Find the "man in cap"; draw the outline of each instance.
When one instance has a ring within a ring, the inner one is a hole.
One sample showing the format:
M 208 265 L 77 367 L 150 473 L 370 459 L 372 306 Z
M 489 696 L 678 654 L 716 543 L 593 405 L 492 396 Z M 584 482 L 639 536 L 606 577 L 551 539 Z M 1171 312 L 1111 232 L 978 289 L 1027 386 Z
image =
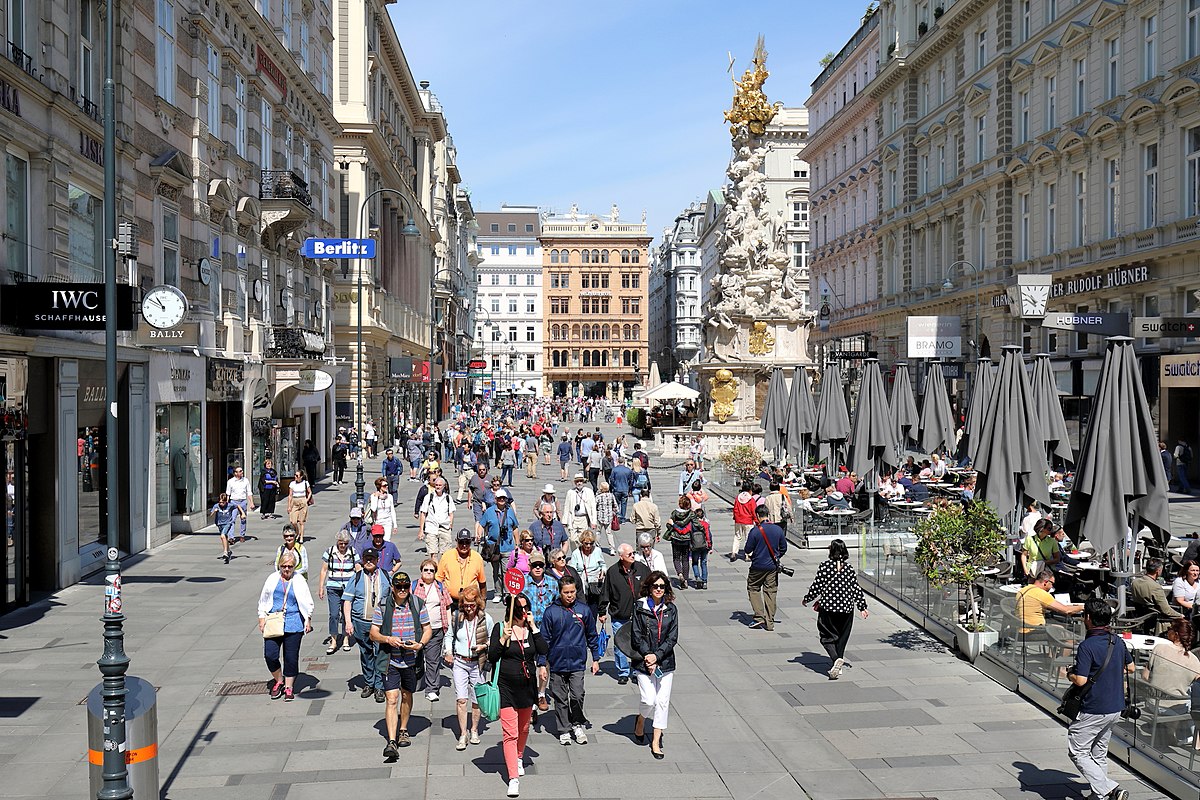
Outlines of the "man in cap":
M 391 579 L 391 594 L 373 613 L 370 631 L 370 639 L 379 644 L 381 649 L 380 662 L 387 661 L 382 680 L 386 700 L 385 719 L 388 740 L 383 753 L 389 763 L 398 757 L 397 747 L 407 747 L 410 743 L 407 725 L 418 680 L 417 660 L 419 652 L 429 641 L 432 635 L 428 612 L 423 602 L 411 594 L 411 580 L 405 572 L 396 572 Z
M 529 556 L 530 573 L 524 587 L 523 592 L 530 602 L 530 611 L 536 626 L 541 627 L 545 611 L 559 596 L 559 587 L 557 579 L 547 574 L 545 556 L 535 549 Z M 538 685 L 538 711 L 549 711 L 549 705 L 545 696 L 546 687 L 548 682 L 548 674 L 539 670 Z
M 597 524 L 597 517 L 596 498 L 593 489 L 589 486 L 583 473 L 578 473 L 574 475 L 573 486 L 566 494 L 564 501 L 564 511 L 569 537 L 572 543 L 577 544 L 580 536 L 584 531 L 594 528 Z
M 344 531 L 350 535 L 350 546 L 361 558 L 366 550 L 372 546 L 371 532 L 370 527 L 364 523 L 362 508 L 356 505 L 350 508 L 348 522 L 343 525 L 339 532 Z
M 632 619 L 641 586 L 650 573 L 649 568 L 643 563 L 636 561 L 634 548 L 626 542 L 617 547 L 618 562 L 607 570 L 600 598 L 598 622 L 602 627 L 611 614 L 612 620 L 612 630 L 614 638 L 619 629 Z M 629 682 L 630 665 L 626 656 L 614 648 L 614 660 L 617 670 L 619 684 L 623 685 Z
M 394 451 L 392 447 L 388 447 L 384 458 L 381 463 L 381 475 L 388 481 L 389 491 L 392 496 L 394 505 L 398 505 L 398 491 L 399 479 L 403 471 L 404 466 L 402 461 L 394 455 Z
M 361 555 L 361 568 L 349 581 L 343 594 L 343 614 L 359 646 L 361 670 L 364 684 L 360 695 L 365 698 L 374 695 L 377 702 L 384 703 L 382 676 L 377 671 L 379 644 L 370 638 L 372 616 L 379 603 L 385 596 L 390 582 L 390 574 L 378 568 L 379 552 L 372 548 L 366 548 Z
M 518 519 L 511 507 L 511 496 L 507 490 L 501 489 L 495 496 L 495 504 L 485 510 L 476 523 L 475 530 L 475 540 L 481 543 L 486 541 L 496 549 L 489 548 L 492 568 L 495 599 L 501 598 L 503 565 L 515 546 L 515 538 L 519 525 Z M 486 587 L 481 587 L 484 596 L 486 597 Z
M 455 536 L 455 548 L 444 553 L 439 562 L 436 579 L 442 582 L 452 598 L 454 608 L 457 608 L 463 590 L 468 586 L 473 584 L 477 585 L 481 596 L 486 597 L 486 577 L 483 560 L 479 553 L 471 548 L 475 537 L 468 528 L 460 528 Z
M 585 694 L 584 681 L 584 670 L 587 665 L 589 650 L 592 656 L 591 671 L 594 676 L 599 670 L 599 658 L 596 620 L 591 608 L 578 597 L 579 590 L 575 578 L 568 574 L 559 581 L 559 599 L 545 610 L 540 628 L 548 647 L 549 694 L 554 700 L 560 744 L 570 746 L 572 734 L 576 742 L 582 745 L 588 742 L 585 730 L 587 721 L 583 708 Z
M 393 542 L 385 540 L 385 528 L 381 525 L 373 525 L 371 529 L 371 546 L 378 554 L 380 568 L 389 574 L 402 565 L 402 560 L 399 550 Z

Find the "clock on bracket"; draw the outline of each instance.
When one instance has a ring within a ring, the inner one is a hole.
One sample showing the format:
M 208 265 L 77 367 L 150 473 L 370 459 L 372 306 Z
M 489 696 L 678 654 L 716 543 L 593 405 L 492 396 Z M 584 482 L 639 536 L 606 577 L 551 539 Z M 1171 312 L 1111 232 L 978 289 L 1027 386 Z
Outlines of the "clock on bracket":
M 264 285 L 262 279 L 255 279 L 252 286 L 253 296 L 256 302 L 262 302 L 264 293 Z
M 188 308 L 188 302 L 186 296 L 177 287 L 166 285 L 151 288 L 142 299 L 142 315 L 149 324 L 158 329 L 165 329 L 174 327 L 181 323 L 186 315 Z

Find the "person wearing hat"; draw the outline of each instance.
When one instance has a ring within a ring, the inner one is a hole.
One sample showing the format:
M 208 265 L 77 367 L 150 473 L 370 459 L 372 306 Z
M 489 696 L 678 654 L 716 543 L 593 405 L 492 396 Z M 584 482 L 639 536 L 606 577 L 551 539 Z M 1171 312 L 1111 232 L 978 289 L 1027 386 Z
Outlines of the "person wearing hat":
M 395 544 L 385 539 L 385 531 L 382 525 L 373 525 L 371 529 L 371 547 L 376 550 L 379 556 L 379 563 L 381 568 L 390 574 L 393 570 L 399 568 L 403 562 L 399 551 Z
M 377 671 L 379 645 L 370 638 L 372 614 L 386 593 L 390 580 L 389 573 L 379 568 L 379 552 L 373 548 L 366 548 L 360 556 L 360 568 L 347 583 L 342 595 L 343 616 L 347 630 L 359 646 L 361 673 L 363 681 L 361 695 L 364 699 L 373 695 L 378 703 L 385 702 L 381 675 Z
M 363 517 L 363 509 L 356 505 L 349 510 L 349 520 L 339 529 L 339 533 L 344 531 L 349 535 L 351 548 L 361 557 L 365 550 L 371 546 L 371 528 L 365 524 Z
M 554 505 L 555 509 L 555 518 L 561 520 L 562 518 L 561 508 L 557 496 L 556 489 L 552 483 L 545 484 L 541 495 L 535 502 L 532 509 L 533 516 L 538 516 L 540 512 L 540 508 L 543 503 L 549 503 Z
M 384 756 L 390 763 L 398 757 L 397 747 L 407 747 L 410 743 L 407 726 L 418 681 L 418 656 L 423 647 L 429 643 L 432 635 L 429 614 L 424 603 L 412 594 L 410 577 L 404 572 L 396 572 L 391 579 L 391 591 L 384 602 L 373 611 L 369 638 L 380 645 L 380 661 L 385 699 L 385 721 L 387 732 L 387 744 L 384 749 Z
M 578 543 L 579 537 L 583 531 L 596 528 L 598 518 L 595 494 L 583 473 L 576 473 L 573 480 L 573 486 L 567 493 L 563 504 L 570 541 L 574 544 Z
M 443 583 L 456 608 L 467 586 L 476 585 L 482 595 L 486 597 L 486 577 L 483 559 L 479 553 L 472 548 L 475 537 L 469 528 L 460 528 L 455 536 L 455 548 L 446 550 L 437 565 L 436 579 Z
M 386 449 L 385 457 L 381 463 L 381 476 L 386 479 L 389 487 L 389 491 L 393 498 L 393 505 L 398 504 L 398 489 L 400 476 L 402 475 L 404 466 L 402 460 L 396 457 L 392 446 Z
M 494 599 L 497 603 L 501 597 L 503 565 L 516 546 L 516 533 L 520 524 L 516 515 L 511 506 L 511 496 L 507 490 L 501 489 L 495 496 L 495 503 L 486 509 L 475 525 L 475 541 L 485 545 L 487 560 L 491 562 L 495 592 Z M 486 585 L 480 589 L 486 599 Z

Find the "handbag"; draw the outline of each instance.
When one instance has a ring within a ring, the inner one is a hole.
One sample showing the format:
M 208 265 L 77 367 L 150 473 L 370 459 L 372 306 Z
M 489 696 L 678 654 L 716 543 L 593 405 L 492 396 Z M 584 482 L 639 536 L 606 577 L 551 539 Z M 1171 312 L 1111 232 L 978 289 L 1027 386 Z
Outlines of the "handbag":
M 1073 683 L 1065 692 L 1061 703 L 1057 710 L 1059 714 L 1063 715 L 1073 722 L 1077 719 L 1081 711 L 1082 702 L 1090 691 L 1092 685 L 1097 675 L 1107 668 L 1112 655 L 1113 645 L 1113 639 L 1110 633 L 1105 658 L 1099 669 L 1091 673 L 1084 684 L 1078 685 Z
M 265 617 L 262 633 L 264 639 L 278 638 L 284 636 L 285 631 L 284 626 L 286 610 L 287 595 L 290 588 L 290 580 L 285 586 L 285 590 L 281 610 L 269 612 Z
M 626 656 L 633 668 L 640 668 L 644 660 L 644 656 L 634 650 L 632 642 L 632 631 L 633 619 L 629 622 L 618 628 L 612 638 L 615 649 L 619 651 Z
M 618 513 L 614 513 L 612 518 L 610 522 L 610 529 L 614 532 L 619 532 L 621 529 L 621 524 Z
M 493 722 L 499 718 L 500 702 L 500 694 L 498 686 L 501 659 L 497 659 L 492 668 L 492 675 L 489 681 L 476 684 L 474 688 L 476 701 L 481 713 L 488 721 Z
M 316 503 L 314 499 L 310 494 L 307 498 L 307 504 L 308 506 L 312 506 Z

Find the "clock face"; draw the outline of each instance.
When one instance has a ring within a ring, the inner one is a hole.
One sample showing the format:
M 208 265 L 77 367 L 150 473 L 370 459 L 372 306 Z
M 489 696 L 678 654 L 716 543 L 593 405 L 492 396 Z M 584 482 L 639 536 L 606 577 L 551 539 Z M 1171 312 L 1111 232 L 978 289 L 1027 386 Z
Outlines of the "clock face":
M 1027 286 L 1022 288 L 1022 311 L 1024 316 L 1044 316 L 1048 297 L 1048 287 L 1040 286 L 1031 287 Z
M 142 308 L 142 314 L 146 321 L 154 327 L 161 329 L 171 328 L 179 324 L 187 313 L 188 305 L 186 297 L 178 288 L 171 286 L 160 286 L 152 289 L 143 297 Z
M 263 298 L 263 283 L 261 279 L 256 279 L 253 284 L 253 294 L 256 301 L 261 302 Z

